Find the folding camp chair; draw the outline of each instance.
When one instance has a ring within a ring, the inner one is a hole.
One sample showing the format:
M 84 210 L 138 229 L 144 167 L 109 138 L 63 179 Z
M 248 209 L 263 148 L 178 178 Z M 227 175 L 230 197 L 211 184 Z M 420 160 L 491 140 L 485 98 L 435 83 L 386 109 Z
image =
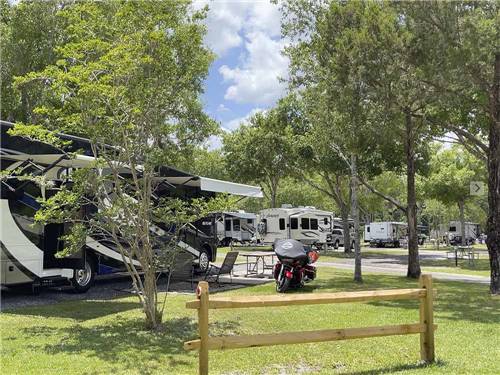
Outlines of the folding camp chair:
M 223 262 L 220 267 L 213 265 L 211 265 L 205 276 L 205 280 L 210 282 L 211 281 L 215 281 L 219 285 L 220 285 L 219 281 L 219 277 L 224 274 L 229 275 L 231 279 L 232 284 L 232 273 L 234 265 L 239 253 L 235 251 L 232 251 L 227 253 Z

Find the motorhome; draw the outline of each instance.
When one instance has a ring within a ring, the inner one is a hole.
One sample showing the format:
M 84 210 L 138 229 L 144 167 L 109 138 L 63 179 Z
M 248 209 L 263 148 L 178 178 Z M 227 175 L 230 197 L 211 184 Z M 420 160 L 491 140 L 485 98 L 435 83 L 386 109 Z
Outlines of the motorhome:
M 217 234 L 218 242 L 220 246 L 229 246 L 232 242 L 237 242 L 242 244 L 249 243 L 255 240 L 256 228 L 256 220 L 257 216 L 255 214 L 242 211 L 236 212 L 222 212 L 216 214 Z
M 79 253 L 63 258 L 56 257 L 56 253 L 64 247 L 62 239 L 68 224 L 51 224 L 43 226 L 34 223 L 34 215 L 40 207 L 38 199 L 42 197 L 47 198 L 54 194 L 65 184 L 71 184 L 70 175 L 72 170 L 91 165 L 94 161 L 88 140 L 64 134 L 58 135 L 64 140 L 71 141 L 70 151 L 84 150 L 84 154 L 71 157 L 58 149 L 43 143 L 9 135 L 7 131 L 13 124 L 1 121 L 1 171 L 10 170 L 12 174 L 1 179 L 0 218 L 1 222 L 0 233 L 1 254 L 0 265 L 1 285 L 10 286 L 18 284 L 30 283 L 36 288 L 42 285 L 56 285 L 70 280 L 77 291 L 86 291 L 92 285 L 95 275 L 124 271 L 123 255 L 116 251 L 112 242 L 87 237 L 85 246 Z M 218 193 L 227 193 L 244 197 L 262 197 L 262 190 L 257 187 L 207 178 L 183 172 L 167 166 L 158 167 L 159 175 L 158 194 L 164 196 L 174 195 L 181 198 L 210 197 Z M 203 270 L 208 268 L 210 261 L 216 260 L 217 242 L 215 216 L 197 220 L 182 231 L 178 245 L 195 256 L 198 267 Z M 28 179 L 22 179 L 28 174 L 44 175 L 50 184 L 40 186 Z M 150 226 L 157 236 L 167 235 L 169 230 L 158 224 Z M 135 266 L 140 266 L 136 259 L 129 259 Z
M 321 248 L 327 244 L 327 235 L 331 233 L 332 223 L 332 212 L 320 210 L 310 206 L 302 207 L 293 207 L 289 205 L 284 205 L 280 208 L 263 209 L 259 212 L 258 225 L 259 242 L 266 244 L 271 244 L 278 239 L 295 239 L 307 245 L 314 245 Z
M 462 236 L 461 225 L 460 221 L 450 221 L 448 228 L 448 232 L 447 234 L 450 245 L 460 245 L 462 242 Z M 464 223 L 465 229 L 465 243 L 468 245 L 473 244 L 479 237 L 481 233 L 479 223 L 466 222 Z
M 384 247 L 388 245 L 394 247 L 400 247 L 401 242 L 406 241 L 408 224 L 401 222 L 371 222 L 365 226 L 365 242 L 370 242 L 370 246 Z

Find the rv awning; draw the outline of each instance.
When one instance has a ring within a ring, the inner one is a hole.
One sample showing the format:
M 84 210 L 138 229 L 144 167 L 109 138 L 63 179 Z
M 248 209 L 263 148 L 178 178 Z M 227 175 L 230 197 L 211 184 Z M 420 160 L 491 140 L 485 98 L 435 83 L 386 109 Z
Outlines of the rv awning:
M 82 168 L 90 165 L 96 160 L 92 157 L 81 155 L 76 155 L 67 159 L 63 159 L 59 160 L 64 154 L 5 154 L 0 157 L 7 159 L 21 161 L 28 160 L 32 160 L 34 163 L 42 165 L 50 165 L 57 162 L 57 166 L 63 167 L 67 167 Z
M 231 212 L 224 212 L 224 214 L 232 216 L 243 219 L 255 219 L 256 217 L 257 216 L 253 213 L 249 213 Z
M 205 191 L 219 193 L 226 193 L 239 196 L 261 198 L 264 196 L 260 187 L 220 180 L 195 175 L 167 166 L 160 166 L 158 171 L 162 179 L 173 185 L 182 185 L 200 188 L 200 190 Z
M 259 187 L 248 185 L 225 181 L 198 176 L 165 176 L 160 178 L 173 185 L 183 185 L 193 187 L 197 187 L 204 191 L 220 193 L 226 193 L 234 195 L 249 197 L 262 198 L 263 194 L 261 188 Z

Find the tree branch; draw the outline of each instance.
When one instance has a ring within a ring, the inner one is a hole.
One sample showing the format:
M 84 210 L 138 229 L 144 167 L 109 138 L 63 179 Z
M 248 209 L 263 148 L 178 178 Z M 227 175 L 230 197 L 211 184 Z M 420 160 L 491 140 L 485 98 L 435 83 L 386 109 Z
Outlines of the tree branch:
M 397 200 L 383 193 L 375 188 L 371 185 L 367 183 L 364 179 L 359 176 L 358 175 L 358 180 L 365 186 L 373 193 L 379 196 L 385 200 L 391 203 L 406 214 L 407 210 L 407 207 Z

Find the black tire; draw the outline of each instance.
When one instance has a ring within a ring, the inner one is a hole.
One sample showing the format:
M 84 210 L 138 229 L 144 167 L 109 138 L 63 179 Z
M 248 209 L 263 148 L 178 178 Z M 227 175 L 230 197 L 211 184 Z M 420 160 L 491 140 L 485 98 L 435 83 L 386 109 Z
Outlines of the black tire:
M 334 248 L 336 250 L 340 249 L 339 248 L 340 243 L 338 239 L 335 241 Z
M 399 248 L 400 246 L 400 242 L 399 241 L 395 241 L 394 244 L 394 246 L 395 248 Z
M 276 291 L 280 293 L 284 293 L 287 289 L 288 291 L 291 281 L 292 280 L 284 276 L 282 276 L 282 278 L 277 280 L 276 283 Z
M 81 270 L 75 270 L 74 276 L 71 280 L 72 285 L 76 293 L 84 293 L 88 291 L 93 285 L 95 281 L 96 271 L 96 263 L 91 256 L 87 256 L 85 260 L 85 269 Z
M 199 255 L 198 262 L 198 267 L 199 272 L 204 273 L 206 273 L 208 270 L 210 266 L 210 258 L 207 249 L 202 249 Z

